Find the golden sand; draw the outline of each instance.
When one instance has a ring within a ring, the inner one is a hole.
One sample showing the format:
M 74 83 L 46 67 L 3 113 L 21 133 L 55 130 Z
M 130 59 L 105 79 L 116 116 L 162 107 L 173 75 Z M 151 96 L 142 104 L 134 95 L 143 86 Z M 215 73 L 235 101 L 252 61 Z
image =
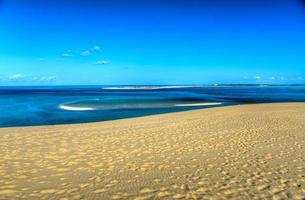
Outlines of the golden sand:
M 234 106 L 191 111 L 96 123 L 72 125 L 17 128 L 6 128 L 0 129 L 0 199 L 54 199 L 58 200 L 79 199 L 207 199 L 300 199 L 305 198 L 305 104 L 299 103 L 290 104 L 270 104 Z

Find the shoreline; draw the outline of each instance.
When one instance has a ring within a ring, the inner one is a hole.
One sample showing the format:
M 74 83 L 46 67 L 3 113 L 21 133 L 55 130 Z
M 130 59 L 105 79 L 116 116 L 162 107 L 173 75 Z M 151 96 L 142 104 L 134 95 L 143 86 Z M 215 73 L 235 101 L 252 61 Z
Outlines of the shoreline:
M 218 104 L 221 106 L 216 105 L 215 107 L 199 108 L 192 109 L 184 111 L 177 111 L 162 113 L 145 115 L 141 116 L 113 119 L 102 121 L 85 122 L 77 123 L 59 124 L 39 125 L 19 126 L 12 126 L 6 127 L 8 126 L 1 127 L 0 125 L 0 133 L 2 129 L 6 129 L 25 128 L 30 128 L 53 127 L 74 126 L 93 125 L 97 125 L 100 123 L 114 122 L 124 120 L 136 119 L 140 118 L 139 119 L 147 117 L 159 116 L 176 114 L 179 113 L 185 113 L 195 111 L 201 111 L 211 109 L 229 107 L 249 106 L 254 105 L 266 105 L 275 104 L 273 105 L 282 104 L 305 104 L 305 102 L 283 102 L 285 103 L 279 102 L 275 102 L 271 103 L 261 103 L 241 104 L 226 104 L 222 103 Z
M 264 104 L 236 105 L 186 111 L 91 123 L 1 128 L 0 135 L 0 199 L 46 199 L 50 198 L 93 199 L 192 199 L 198 198 L 207 199 L 213 198 L 220 199 L 256 199 L 263 198 L 302 199 L 305 195 L 305 160 L 303 156 L 305 152 L 305 103 L 268 103 Z
M 109 119 L 100 121 L 84 122 L 71 123 L 53 124 L 30 125 L 12 126 L 0 126 L 0 132 L 2 130 L 1 129 L 16 128 L 37 127 L 42 127 L 47 126 L 45 127 L 55 126 L 76 125 L 82 125 L 95 123 L 110 122 L 119 120 L 132 119 L 145 117 L 162 115 L 178 113 L 183 112 L 185 112 L 197 110 L 203 110 L 207 109 L 223 107 L 234 106 L 247 105 L 245 104 L 236 104 L 230 103 L 230 104 L 222 102 L 211 102 L 206 103 L 201 103 L 185 104 L 177 104 L 173 107 L 196 107 L 188 110 L 182 110 L 166 112 L 162 113 L 152 114 L 143 115 L 134 117 L 128 117 L 113 119 Z M 84 111 L 94 111 L 94 109 L 89 107 L 78 107 L 78 108 L 70 106 L 63 106 L 66 107 L 73 108 L 69 110 L 72 111 L 79 112 Z M 64 105 L 59 105 L 58 109 L 62 109 L 61 107 Z M 209 107 L 211 106 L 216 106 L 214 107 Z M 197 108 L 197 107 L 201 107 L 203 108 Z M 207 106 L 206 107 L 202 107 L 203 106 Z M 75 108 L 77 109 L 72 109 Z M 67 110 L 69 109 L 64 109 Z
M 219 108 L 227 107 L 246 106 L 256 105 L 283 104 L 305 104 L 305 102 L 283 102 L 285 103 L 279 102 L 275 102 L 271 103 L 261 103 L 241 104 L 231 104 L 219 103 L 215 103 L 216 106 L 214 107 L 200 108 L 192 109 L 184 111 L 177 111 L 162 113 L 145 115 L 141 116 L 131 117 L 122 118 L 106 120 L 102 121 L 85 122 L 77 123 L 59 124 L 39 125 L 19 126 L 14 126 L 6 127 L 8 126 L 1 127 L 0 125 L 0 131 L 3 129 L 25 128 L 45 127 L 55 127 L 60 126 L 58 127 L 67 126 L 79 126 L 95 124 L 98 125 L 99 123 L 114 122 L 124 120 L 135 119 L 149 117 L 155 116 L 170 115 L 178 113 L 182 113 L 196 111 Z M 190 107 L 192 106 L 187 105 Z M 201 105 L 196 105 L 199 106 Z

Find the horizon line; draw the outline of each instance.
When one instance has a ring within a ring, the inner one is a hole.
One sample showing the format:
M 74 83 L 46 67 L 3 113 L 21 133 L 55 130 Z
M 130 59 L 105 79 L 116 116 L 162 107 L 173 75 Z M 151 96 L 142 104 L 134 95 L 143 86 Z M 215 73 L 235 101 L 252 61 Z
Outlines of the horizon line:
M 157 85 L 149 84 L 65 84 L 59 85 L 61 84 L 47 85 L 0 85 L 0 87 L 43 87 L 62 86 L 305 86 L 305 83 L 297 84 L 268 84 L 260 83 L 262 84 L 246 83 L 220 83 L 218 84 L 155 84 Z

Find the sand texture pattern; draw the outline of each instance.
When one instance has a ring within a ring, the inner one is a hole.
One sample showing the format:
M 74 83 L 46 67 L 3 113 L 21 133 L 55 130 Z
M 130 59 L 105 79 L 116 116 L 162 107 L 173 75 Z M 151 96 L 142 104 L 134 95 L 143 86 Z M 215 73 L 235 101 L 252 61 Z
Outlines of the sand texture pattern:
M 52 199 L 57 200 L 80 199 L 133 199 L 137 200 L 154 199 L 305 199 L 305 104 L 301 103 L 286 104 L 270 104 L 235 106 L 206 109 L 97 123 L 56 126 L 9 128 L 0 128 L 0 199 Z

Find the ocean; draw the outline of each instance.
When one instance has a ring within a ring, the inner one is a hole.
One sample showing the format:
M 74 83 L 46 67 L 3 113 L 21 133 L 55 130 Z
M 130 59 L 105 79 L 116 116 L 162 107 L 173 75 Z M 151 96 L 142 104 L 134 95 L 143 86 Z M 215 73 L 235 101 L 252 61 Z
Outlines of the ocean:
M 305 102 L 305 86 L 45 86 L 43 87 L 0 87 L 0 127 L 7 127 L 45 125 L 68 124 L 103 121 L 142 116 L 165 113 L 221 106 L 261 103 L 288 102 Z

